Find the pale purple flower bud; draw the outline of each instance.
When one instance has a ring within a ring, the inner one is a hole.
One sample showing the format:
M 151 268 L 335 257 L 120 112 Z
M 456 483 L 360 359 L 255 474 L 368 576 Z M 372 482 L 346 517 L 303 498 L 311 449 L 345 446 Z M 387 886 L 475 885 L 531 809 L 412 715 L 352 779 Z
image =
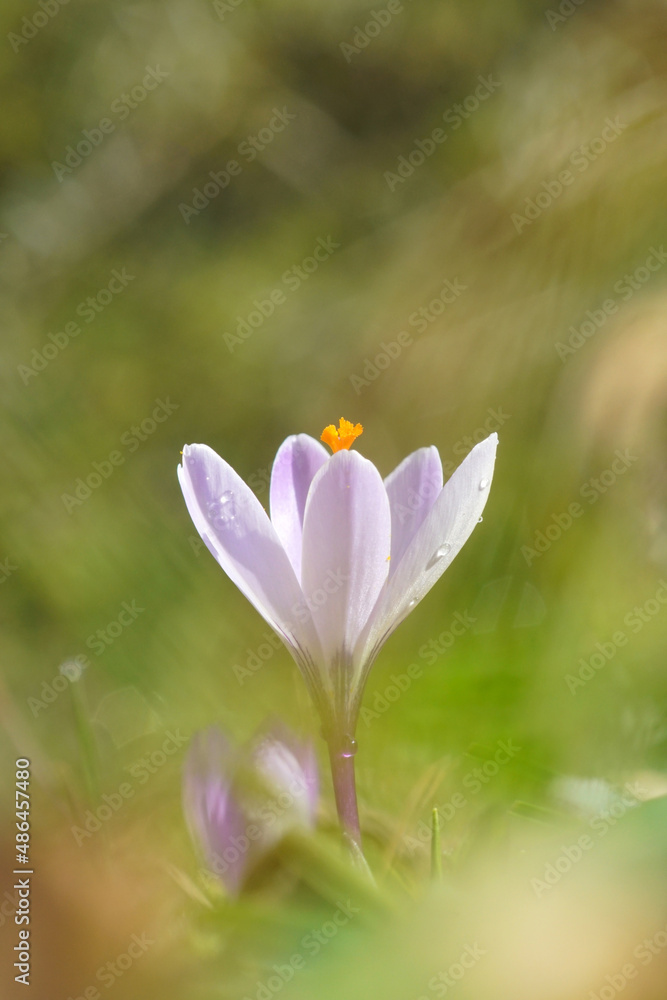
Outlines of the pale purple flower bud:
M 218 876 L 230 894 L 237 894 L 247 876 L 259 860 L 292 829 L 313 827 L 315 820 L 319 791 L 317 764 L 312 744 L 302 742 L 283 726 L 257 740 L 241 753 L 233 749 L 219 728 L 214 726 L 197 734 L 192 741 L 185 760 L 183 784 L 183 806 L 191 836 L 211 872 Z

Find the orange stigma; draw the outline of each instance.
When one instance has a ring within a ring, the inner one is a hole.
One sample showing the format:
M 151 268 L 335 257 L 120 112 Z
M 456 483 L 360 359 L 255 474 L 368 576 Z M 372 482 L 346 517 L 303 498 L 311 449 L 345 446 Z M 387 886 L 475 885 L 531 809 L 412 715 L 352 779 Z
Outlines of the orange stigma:
M 357 438 L 363 433 L 363 429 L 362 425 L 358 423 L 355 425 L 341 417 L 338 430 L 333 424 L 325 427 L 321 435 L 320 439 L 331 448 L 332 452 L 335 453 L 343 449 L 348 450 Z

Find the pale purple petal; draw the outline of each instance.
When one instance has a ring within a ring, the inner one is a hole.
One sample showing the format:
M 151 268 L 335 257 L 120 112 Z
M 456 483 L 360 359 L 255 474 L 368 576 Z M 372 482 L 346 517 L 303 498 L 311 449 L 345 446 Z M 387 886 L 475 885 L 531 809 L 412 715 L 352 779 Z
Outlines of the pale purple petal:
M 307 651 L 315 660 L 321 651 L 311 616 L 305 610 L 301 588 L 274 528 L 260 502 L 233 469 L 208 446 L 199 444 L 185 446 L 183 453 L 183 465 L 178 468 L 179 479 L 190 515 L 202 539 L 225 572 L 271 626 L 296 651 Z
M 315 755 L 312 745 L 301 743 L 290 734 L 285 738 L 267 737 L 260 742 L 254 752 L 254 759 L 259 772 L 277 793 L 283 792 L 289 796 L 290 802 L 284 809 L 289 824 L 312 825 L 314 821 L 319 792 L 319 785 Z
M 449 479 L 418 531 L 409 544 L 378 602 L 368 626 L 355 651 L 355 661 L 363 663 L 369 659 L 395 628 L 427 593 L 451 563 L 471 534 L 480 519 L 488 497 L 493 474 L 498 437 L 494 433 L 475 447 Z
M 320 792 L 319 771 L 315 747 L 311 741 L 300 741 L 294 738 L 287 743 L 298 762 L 303 776 L 304 790 L 307 801 L 307 806 L 311 824 L 315 821 Z
M 388 574 L 390 550 L 391 522 L 388 497 L 381 478 L 375 466 L 356 452 L 340 451 L 331 457 L 316 475 L 311 486 L 304 519 L 302 578 L 304 597 L 308 601 L 321 641 L 325 664 L 332 664 L 341 657 L 348 660 L 374 606 Z
M 393 575 L 400 560 L 408 545 L 425 519 L 440 493 L 443 485 L 443 473 L 439 454 L 435 446 L 421 448 L 404 459 L 384 481 L 390 503 L 392 523 L 390 577 Z
M 246 823 L 240 804 L 235 798 L 230 787 L 230 769 L 232 765 L 232 751 L 222 732 L 215 726 L 193 736 L 184 764 L 183 785 L 183 802 L 184 812 L 192 840 L 202 855 L 211 872 L 217 875 L 232 894 L 237 892 L 243 880 L 248 861 L 247 853 L 228 849 L 242 835 Z
M 271 520 L 289 558 L 297 578 L 301 576 L 303 520 L 308 492 L 314 475 L 329 458 L 329 454 L 321 443 L 305 433 L 288 437 L 280 447 L 273 464 L 270 488 L 270 508 Z

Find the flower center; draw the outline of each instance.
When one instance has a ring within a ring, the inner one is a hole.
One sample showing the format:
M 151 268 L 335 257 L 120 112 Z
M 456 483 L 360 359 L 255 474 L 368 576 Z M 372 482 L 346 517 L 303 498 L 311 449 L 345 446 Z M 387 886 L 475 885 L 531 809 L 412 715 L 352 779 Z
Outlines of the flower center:
M 348 450 L 357 438 L 363 433 L 363 429 L 362 425 L 358 423 L 355 425 L 343 418 L 340 418 L 338 430 L 333 424 L 326 426 L 321 435 L 320 439 L 331 448 L 332 452 L 335 453 L 343 449 Z

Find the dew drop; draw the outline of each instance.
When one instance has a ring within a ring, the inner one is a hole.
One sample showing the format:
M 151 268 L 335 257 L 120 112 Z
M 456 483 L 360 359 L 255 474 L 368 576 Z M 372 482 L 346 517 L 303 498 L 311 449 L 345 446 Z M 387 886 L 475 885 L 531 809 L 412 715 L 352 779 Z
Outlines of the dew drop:
M 357 744 L 356 740 L 349 736 L 345 736 L 343 742 L 340 752 L 340 756 L 344 758 L 351 758 L 357 753 Z
M 433 568 L 438 562 L 448 554 L 451 549 L 451 543 L 445 542 L 438 548 L 429 561 L 426 568 L 429 569 Z
M 479 490 L 482 491 L 486 489 L 489 485 L 489 480 L 486 478 L 482 478 L 479 483 Z
M 410 602 L 409 600 L 408 608 L 413 608 L 416 604 L 417 603 L 415 600 L 411 600 Z
M 477 523 L 481 523 L 483 520 L 483 516 L 480 516 Z
M 207 506 L 207 510 L 211 521 L 215 527 L 226 527 L 236 519 L 237 509 L 233 492 L 228 490 L 222 493 L 219 499 L 210 501 Z

